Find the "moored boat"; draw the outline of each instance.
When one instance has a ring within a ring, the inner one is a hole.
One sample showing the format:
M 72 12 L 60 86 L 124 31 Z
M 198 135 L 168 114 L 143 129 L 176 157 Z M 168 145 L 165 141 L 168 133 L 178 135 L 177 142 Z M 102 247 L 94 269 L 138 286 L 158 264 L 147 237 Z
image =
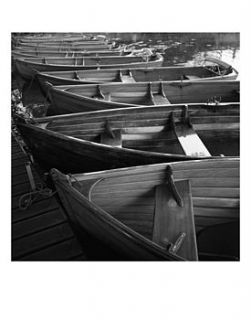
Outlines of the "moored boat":
M 40 71 L 79 70 L 89 69 L 106 68 L 112 68 L 116 67 L 121 68 L 147 67 L 156 66 L 161 66 L 163 62 L 163 56 L 159 54 L 153 54 L 151 55 L 128 56 L 96 57 L 94 56 L 78 58 L 34 58 L 16 59 L 15 62 L 16 68 L 18 72 L 23 78 L 30 79 L 36 75 L 36 71 Z
M 239 156 L 239 102 L 213 105 L 203 104 L 144 107 L 127 108 L 56 116 L 28 120 L 19 119 L 17 125 L 23 137 L 35 158 L 45 170 L 55 167 L 64 172 L 86 172 L 146 164 L 194 159 L 225 155 L 234 156 Z
M 122 46 L 121 48 L 117 48 L 116 50 L 94 51 L 89 51 L 85 50 L 81 51 L 59 51 L 51 50 L 45 51 L 35 50 L 37 51 L 31 50 L 13 50 L 12 52 L 12 56 L 14 59 L 19 58 L 38 58 L 36 57 L 45 58 L 49 57 L 58 58 L 74 58 L 86 56 L 124 56 L 128 55 L 133 54 L 133 50 L 129 50 L 125 51 Z
M 28 39 L 22 38 L 19 39 L 18 44 L 21 46 L 33 46 L 46 45 L 44 46 L 51 45 L 53 46 L 65 44 L 73 44 L 73 46 L 75 42 L 79 43 L 88 44 L 92 43 L 96 44 L 108 43 L 108 41 L 104 38 L 94 38 L 96 37 L 89 38 L 84 36 L 80 36 L 70 37 L 63 36 L 61 37 L 57 37 L 37 38 L 33 37 Z
M 57 41 L 72 42 L 85 40 L 86 41 L 106 41 L 106 37 L 103 35 L 94 35 L 79 33 L 55 33 L 53 34 L 47 33 L 45 34 L 21 35 L 17 35 L 13 37 L 13 38 L 17 44 L 28 43 L 43 43 L 47 42 L 54 43 Z
M 62 114 L 107 109 L 121 108 L 146 105 L 168 105 L 180 103 L 205 103 L 210 101 L 219 102 L 239 102 L 239 81 L 235 80 L 211 81 L 190 81 L 183 81 L 139 82 L 94 84 L 76 85 L 54 86 L 47 83 L 49 87 L 48 95 L 51 101 L 50 110 L 51 114 Z
M 221 158 L 170 163 L 119 169 L 87 174 L 65 175 L 54 168 L 51 173 L 61 201 L 69 218 L 79 237 L 83 237 L 85 246 L 89 244 L 92 260 L 198 260 L 239 260 L 239 158 Z
M 235 80 L 239 73 L 230 65 L 219 60 L 214 59 L 212 65 L 208 65 L 188 67 L 175 66 L 173 67 L 145 68 L 123 70 L 119 69 L 82 70 L 77 72 L 73 71 L 55 71 L 42 73 L 38 73 L 37 77 L 44 91 L 45 91 L 45 83 L 49 82 L 53 85 L 82 84 L 94 84 L 112 82 L 139 82 L 160 81 L 193 80 L 199 81 L 214 80 Z
M 20 50 L 46 50 L 44 51 L 51 50 L 56 50 L 60 51 L 69 50 L 79 51 L 88 50 L 107 50 L 112 49 L 117 47 L 114 43 L 96 42 L 82 42 L 84 43 L 78 42 L 74 42 L 72 43 L 52 44 L 44 44 L 42 43 L 37 45 L 23 44 L 15 47 L 15 49 Z

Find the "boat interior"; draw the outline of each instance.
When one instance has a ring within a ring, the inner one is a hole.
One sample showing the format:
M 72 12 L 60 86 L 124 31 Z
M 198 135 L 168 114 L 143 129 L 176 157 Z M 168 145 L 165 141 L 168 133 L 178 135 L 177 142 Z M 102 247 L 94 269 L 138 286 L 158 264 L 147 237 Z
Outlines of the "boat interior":
M 46 45 L 42 44 L 37 46 L 25 45 L 19 46 L 15 48 L 18 50 L 22 50 L 24 49 L 36 51 L 37 50 L 46 50 L 44 51 L 53 50 L 61 51 L 68 50 L 72 50 L 76 51 L 83 50 L 93 50 L 91 51 L 98 50 L 108 50 L 114 47 L 111 46 L 113 45 L 107 44 L 98 44 L 92 43 L 94 44 L 75 44 L 74 46 L 70 44 L 57 45 L 51 46 L 53 45 Z
M 105 56 L 101 57 L 95 56 L 85 57 L 77 58 L 40 58 L 42 59 L 37 58 L 33 58 L 25 59 L 25 61 L 43 64 L 56 65 L 66 65 L 81 66 L 102 65 L 121 64 L 125 64 L 146 61 L 155 61 L 157 57 L 148 56 L 144 57 L 140 56 L 117 56 L 107 57 Z
M 72 185 L 93 203 L 118 220 L 141 235 L 165 248 L 172 251 L 188 260 L 239 260 L 239 160 L 234 158 L 230 159 L 226 158 L 217 160 L 190 161 L 141 167 L 135 167 L 128 170 L 115 170 L 93 174 L 76 174 L 71 180 Z
M 57 132 L 80 139 L 93 142 L 130 149 L 162 153 L 179 154 L 195 157 L 202 156 L 216 156 L 225 155 L 235 156 L 239 155 L 239 103 L 217 105 L 197 104 L 186 106 L 185 105 L 164 107 L 165 106 L 151 107 L 129 108 L 122 110 L 82 113 L 74 115 L 48 117 L 41 120 L 37 119 L 37 125 L 52 131 Z
M 179 103 L 219 102 L 235 102 L 239 101 L 239 81 L 232 81 L 229 80 L 225 81 L 174 81 L 156 82 L 118 83 L 101 84 L 93 85 L 58 86 L 54 89 L 67 92 L 67 93 L 85 97 L 86 98 L 98 100 L 106 102 L 109 107 L 117 108 L 116 104 L 113 107 L 111 103 L 122 103 L 126 108 L 126 104 L 143 105 L 163 105 Z M 78 72 L 74 75 L 78 76 Z
M 199 66 L 195 67 L 171 67 L 139 69 L 110 70 L 106 69 L 88 71 L 90 70 L 81 70 L 76 72 L 72 71 L 64 72 L 59 71 L 45 73 L 50 76 L 69 79 L 81 80 L 91 83 L 120 82 L 126 83 L 135 82 L 163 81 L 188 80 L 199 80 L 203 78 L 221 77 L 226 76 L 232 74 L 233 71 L 231 67 L 229 68 L 209 66 Z
M 39 57 L 40 56 L 45 57 L 43 56 L 50 57 L 57 57 L 72 58 L 81 57 L 86 56 L 84 57 L 93 56 L 127 56 L 133 53 L 130 51 L 116 50 L 112 51 L 113 50 L 107 51 L 68 51 L 59 51 L 61 52 L 55 51 L 38 51 L 40 50 L 32 51 L 21 50 L 19 51 L 17 50 L 12 52 L 14 56 L 35 57 L 35 56 Z

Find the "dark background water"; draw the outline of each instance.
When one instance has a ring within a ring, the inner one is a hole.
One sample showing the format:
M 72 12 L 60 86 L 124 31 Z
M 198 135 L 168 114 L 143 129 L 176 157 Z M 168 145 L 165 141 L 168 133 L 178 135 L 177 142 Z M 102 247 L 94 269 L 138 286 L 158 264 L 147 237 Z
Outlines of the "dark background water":
M 140 48 L 153 47 L 164 55 L 164 61 L 163 66 L 180 65 L 193 65 L 198 63 L 205 57 L 209 55 L 219 58 L 230 64 L 238 70 L 240 65 L 240 33 L 104 33 L 100 32 L 94 34 L 105 34 L 108 40 L 119 42 L 117 43 L 135 44 L 135 48 Z M 29 104 L 44 103 L 45 100 L 36 82 L 30 83 L 25 83 L 19 78 L 13 77 L 13 88 L 17 87 L 22 88 L 23 97 L 24 97 L 23 101 L 25 105 Z
M 164 48 L 164 66 L 182 64 L 190 64 L 208 55 L 212 55 L 233 64 L 233 66 L 238 68 L 239 62 L 240 38 L 240 33 L 113 33 L 109 34 L 104 34 L 109 38 L 125 43 L 142 42 L 137 46 L 142 47 L 153 47 L 161 49 Z

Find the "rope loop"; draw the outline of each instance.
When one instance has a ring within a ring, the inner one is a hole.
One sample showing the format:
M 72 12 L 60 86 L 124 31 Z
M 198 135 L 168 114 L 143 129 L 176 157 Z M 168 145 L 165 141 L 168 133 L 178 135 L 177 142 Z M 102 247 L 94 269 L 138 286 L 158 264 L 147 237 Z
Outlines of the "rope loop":
M 29 208 L 38 197 L 41 196 L 45 198 L 49 198 L 55 195 L 57 191 L 53 191 L 53 190 L 49 188 L 44 186 L 40 183 L 41 184 L 37 184 L 36 189 L 27 193 L 22 195 L 19 199 L 19 207 L 21 210 L 25 210 Z

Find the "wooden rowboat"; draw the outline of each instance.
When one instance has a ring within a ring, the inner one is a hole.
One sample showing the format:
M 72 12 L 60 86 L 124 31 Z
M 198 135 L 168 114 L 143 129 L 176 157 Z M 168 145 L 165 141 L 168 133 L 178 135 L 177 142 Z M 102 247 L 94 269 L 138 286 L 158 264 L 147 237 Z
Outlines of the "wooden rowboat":
M 72 42 L 85 40 L 86 41 L 105 41 L 106 37 L 103 35 L 88 35 L 81 33 L 73 33 L 75 34 L 67 33 L 66 34 L 60 33 L 56 33 L 54 34 L 47 34 L 39 35 L 41 34 L 27 35 L 21 35 L 23 36 L 17 35 L 13 37 L 12 37 L 16 42 L 21 44 L 24 43 L 34 43 L 32 42 L 39 43 L 49 42 L 53 43 L 56 41 Z
M 29 79 L 35 76 L 37 71 L 76 70 L 92 69 L 101 68 L 112 68 L 116 67 L 121 68 L 127 68 L 130 66 L 131 68 L 138 67 L 142 67 L 161 66 L 163 62 L 163 57 L 159 54 L 153 54 L 149 56 L 125 56 L 103 57 L 93 57 L 71 58 L 38 58 L 16 59 L 15 62 L 16 68 L 20 75 L 24 78 Z
M 91 111 L 95 110 L 121 108 L 143 105 L 164 105 L 182 103 L 205 103 L 209 101 L 235 102 L 239 100 L 239 81 L 234 80 L 222 81 L 178 81 L 123 83 L 112 83 L 85 85 L 80 85 L 50 86 L 48 93 L 51 103 L 50 110 L 51 114 L 60 114 Z M 121 77 L 128 77 L 122 70 Z
M 214 60 L 214 64 L 207 66 L 182 67 L 178 66 L 170 67 L 148 68 L 131 69 L 121 71 L 121 69 L 111 69 L 89 70 L 84 70 L 76 72 L 74 71 L 55 71 L 42 73 L 38 73 L 37 77 L 44 91 L 46 88 L 45 83 L 49 82 L 53 85 L 82 84 L 93 84 L 113 82 L 140 82 L 161 81 L 190 80 L 202 81 L 209 80 L 234 80 L 238 77 L 238 72 L 228 64 L 219 60 Z
M 239 103 L 231 103 L 229 104 L 207 105 L 208 104 L 179 105 L 127 108 L 56 116 L 27 120 L 23 123 L 23 119 L 19 119 L 18 128 L 36 160 L 46 170 L 55 167 L 64 172 L 86 172 L 138 165 L 203 158 L 207 157 L 224 155 L 239 156 Z
M 99 52 L 102 51 L 107 51 L 111 52 L 116 51 L 121 51 L 126 49 L 124 45 L 121 45 L 106 49 L 108 48 L 97 47 L 97 46 L 93 48 L 85 48 L 81 50 L 70 49 L 54 48 L 40 48 L 42 47 L 36 48 L 30 48 L 16 47 L 13 51 L 18 53 L 18 52 L 32 56 L 36 55 L 45 56 L 49 54 L 54 54 L 64 52 L 78 52 L 83 53 L 83 52 L 87 53 L 91 51 Z M 133 50 L 129 48 L 128 51 L 129 51 Z
M 122 47 L 115 50 L 97 51 L 58 51 L 52 50 L 44 51 L 36 50 L 38 51 L 30 50 L 13 50 L 12 52 L 12 56 L 14 59 L 19 58 L 33 58 L 40 57 L 44 58 L 48 57 L 59 58 L 74 58 L 86 56 L 123 56 L 131 54 L 133 54 L 133 50 L 129 50 L 127 51 L 123 50 L 123 47 Z
M 109 41 L 105 38 L 91 38 L 93 39 L 76 36 L 78 37 L 60 37 L 62 38 L 57 37 L 45 39 L 19 39 L 18 44 L 21 46 L 26 47 L 33 47 L 46 46 L 55 47 L 63 45 L 70 45 L 72 46 L 84 44 L 92 44 L 96 45 L 103 44 L 107 44 L 111 41 Z
M 201 260 L 239 260 L 239 158 L 222 158 L 204 160 L 190 161 L 134 167 L 87 174 L 65 175 L 54 168 L 51 172 L 58 193 L 67 215 L 79 237 L 89 249 L 89 260 L 188 260 L 192 261 Z
M 42 44 L 36 45 L 22 44 L 21 46 L 17 46 L 16 49 L 19 50 L 56 50 L 60 51 L 67 50 L 81 51 L 86 50 L 108 50 L 116 47 L 113 43 L 95 42 L 83 42 L 85 43 L 77 42 L 73 42 L 73 43 L 51 44 L 46 44 L 40 43 Z
M 74 37 L 60 37 L 40 38 L 31 38 L 27 39 L 23 38 L 19 39 L 18 42 L 20 46 L 35 46 L 46 45 L 44 46 L 50 45 L 54 46 L 52 45 L 70 44 L 74 44 L 75 42 L 80 43 L 86 44 L 92 43 L 96 44 L 96 43 L 100 44 L 109 42 L 104 38 L 97 38 L 93 37 L 92 40 L 89 36 L 89 38 L 85 38 L 84 36 L 76 36 Z

